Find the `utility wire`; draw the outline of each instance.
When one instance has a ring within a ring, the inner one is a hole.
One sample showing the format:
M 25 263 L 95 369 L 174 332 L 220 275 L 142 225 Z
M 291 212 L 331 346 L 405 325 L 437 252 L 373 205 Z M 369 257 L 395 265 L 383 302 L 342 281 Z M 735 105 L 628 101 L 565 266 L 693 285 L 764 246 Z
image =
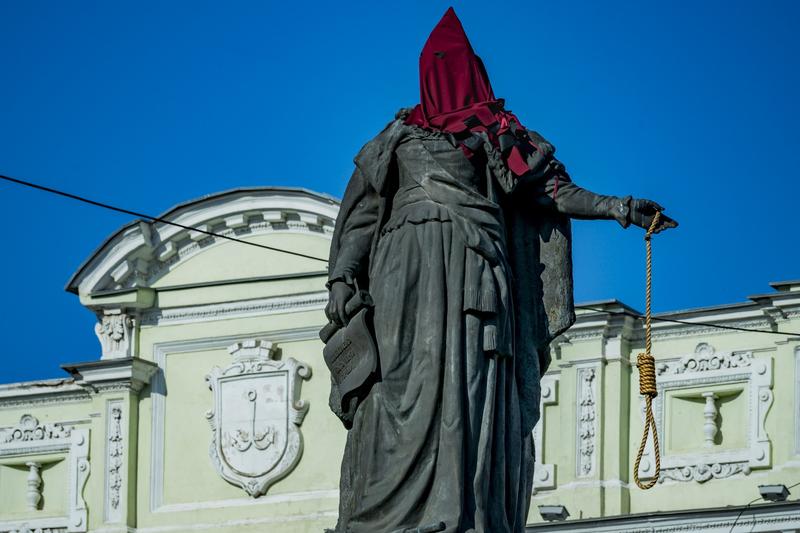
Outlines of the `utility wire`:
M 181 224 L 158 217 L 153 216 L 101 202 L 60 190 L 0 174 L 0 179 L 23 186 L 75 200 L 91 205 L 140 218 L 173 226 L 211 236 L 217 237 L 231 241 L 260 248 L 327 263 L 326 259 L 310 255 L 261 244 Z M 800 336 L 800 333 L 750 329 L 711 323 L 699 322 L 693 322 L 682 320 L 657 317 L 651 317 L 652 320 L 689 325 L 699 325 L 728 330 L 783 335 Z M 642 319 L 643 315 L 627 311 L 612 311 L 586 306 L 577 305 L 576 308 L 615 315 L 624 315 Z
M 751 329 L 720 324 L 692 321 L 651 316 L 651 320 L 657 321 L 674 323 L 686 325 L 699 325 L 728 330 L 779 335 L 800 336 L 800 333 L 757 329 Z M 576 305 L 575 308 L 610 314 L 620 316 L 629 316 L 635 318 L 642 319 L 646 316 L 628 311 L 614 311 L 601 309 L 583 305 Z
M 291 255 L 323 262 L 329 262 L 325 259 L 297 252 L 287 250 L 240 239 L 226 235 L 188 226 L 161 218 L 115 206 L 56 189 L 40 185 L 4 175 L 0 175 L 0 179 L 20 185 L 47 192 L 95 206 L 144 219 L 169 225 L 211 236 L 217 237 L 231 241 Z

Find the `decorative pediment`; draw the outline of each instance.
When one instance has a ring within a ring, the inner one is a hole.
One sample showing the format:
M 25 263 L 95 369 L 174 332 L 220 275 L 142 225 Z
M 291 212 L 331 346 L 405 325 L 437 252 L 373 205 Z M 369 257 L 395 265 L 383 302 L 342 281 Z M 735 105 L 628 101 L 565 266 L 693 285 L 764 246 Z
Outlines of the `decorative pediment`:
M 212 195 L 176 206 L 160 216 L 160 220 L 173 222 L 196 230 L 189 230 L 162 222 L 135 221 L 126 225 L 106 240 L 72 277 L 66 289 L 84 296 L 100 292 L 148 287 L 197 253 L 219 244 L 231 242 L 224 237 L 244 239 L 264 234 L 279 233 L 307 233 L 330 239 L 339 205 L 335 198 L 301 189 L 265 188 L 237 189 Z M 320 271 L 326 266 L 321 263 L 313 266 Z M 207 231 L 221 236 L 209 235 Z

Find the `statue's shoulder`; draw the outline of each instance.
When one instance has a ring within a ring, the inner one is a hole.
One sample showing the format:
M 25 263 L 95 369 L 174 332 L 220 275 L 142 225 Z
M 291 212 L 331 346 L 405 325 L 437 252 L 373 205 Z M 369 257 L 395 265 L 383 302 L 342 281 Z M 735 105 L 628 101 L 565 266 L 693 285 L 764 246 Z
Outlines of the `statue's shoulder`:
M 401 110 L 396 115 L 394 119 L 377 135 L 364 145 L 353 160 L 364 176 L 378 192 L 382 191 L 395 148 L 409 133 L 412 127 L 404 123 L 408 115 Z
M 394 119 L 388 122 L 384 128 L 364 145 L 359 153 L 362 156 L 376 152 L 382 152 L 387 149 L 393 149 L 399 141 L 409 133 L 412 127 L 406 124 L 406 119 L 413 108 L 401 108 L 395 115 Z

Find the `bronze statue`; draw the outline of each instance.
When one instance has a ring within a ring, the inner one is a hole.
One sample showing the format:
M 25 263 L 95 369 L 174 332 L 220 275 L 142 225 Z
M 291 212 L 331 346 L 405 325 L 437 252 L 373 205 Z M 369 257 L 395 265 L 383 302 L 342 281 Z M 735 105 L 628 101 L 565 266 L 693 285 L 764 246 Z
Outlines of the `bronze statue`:
M 595 194 L 574 184 L 544 137 L 524 127 L 494 94 L 482 63 L 474 52 L 452 8 L 433 30 L 420 56 L 421 103 L 404 111 L 360 151 L 339 212 L 330 255 L 330 270 L 326 361 L 335 368 L 330 406 L 349 429 L 341 471 L 339 533 L 379 533 L 409 530 L 498 533 L 523 531 L 530 501 L 533 463 L 531 432 L 539 417 L 540 378 L 549 364 L 548 343 L 574 322 L 569 218 L 606 219 L 647 228 L 661 206 L 649 200 Z M 657 232 L 678 224 L 663 214 Z M 370 354 L 370 342 L 357 342 L 366 334 L 374 341 L 378 355 Z M 359 367 L 358 379 L 348 379 L 348 371 Z

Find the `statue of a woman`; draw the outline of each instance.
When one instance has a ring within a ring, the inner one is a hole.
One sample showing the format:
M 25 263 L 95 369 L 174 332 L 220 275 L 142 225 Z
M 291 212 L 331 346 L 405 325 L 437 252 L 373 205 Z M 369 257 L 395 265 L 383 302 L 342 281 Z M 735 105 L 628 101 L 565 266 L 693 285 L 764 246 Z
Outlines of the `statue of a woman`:
M 331 321 L 342 326 L 350 319 L 345 308 L 357 288 L 368 291 L 374 303 L 374 335 L 378 350 L 379 377 L 366 394 L 346 409 L 333 408 L 349 428 L 341 472 L 338 533 L 383 533 L 441 523 L 447 532 L 523 532 L 530 500 L 533 463 L 531 432 L 539 417 L 539 379 L 549 363 L 548 343 L 574 322 L 569 218 L 614 219 L 622 225 L 648 227 L 660 206 L 651 201 L 595 194 L 575 185 L 554 155 L 554 148 L 538 134 L 525 128 L 494 94 L 482 63 L 474 52 L 452 8 L 433 30 L 420 56 L 421 104 L 404 111 L 358 153 L 336 224 L 330 258 L 330 300 L 325 312 Z M 662 215 L 658 231 L 678 225 Z

